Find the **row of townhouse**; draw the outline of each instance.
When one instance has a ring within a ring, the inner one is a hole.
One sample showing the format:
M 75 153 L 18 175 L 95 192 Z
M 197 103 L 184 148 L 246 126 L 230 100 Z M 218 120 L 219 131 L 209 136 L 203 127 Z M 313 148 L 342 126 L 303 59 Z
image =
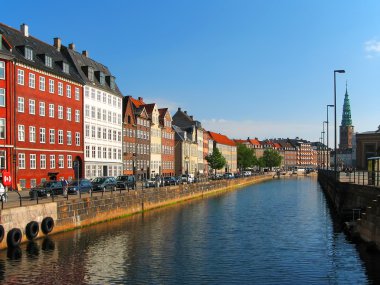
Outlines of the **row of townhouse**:
M 296 138 L 297 139 L 279 139 L 265 140 L 261 141 L 256 138 L 254 139 L 247 138 L 246 140 L 240 139 L 236 139 L 235 142 L 246 145 L 249 148 L 254 150 L 257 157 L 258 158 L 262 157 L 265 150 L 268 149 L 274 149 L 278 151 L 282 158 L 281 167 L 285 169 L 290 169 L 295 167 L 299 167 L 303 168 L 308 167 L 314 167 L 321 166 L 324 156 L 325 149 L 320 146 L 305 140 Z
M 99 176 L 116 176 L 122 174 L 134 174 L 140 179 L 189 173 L 196 175 L 207 175 L 209 171 L 204 157 L 218 147 L 227 160 L 227 165 L 222 171 L 237 171 L 236 144 L 225 136 L 204 130 L 199 122 L 179 109 L 173 117 L 167 108 L 160 108 L 154 103 L 145 103 L 142 97 L 123 96 L 115 81 L 115 77 L 106 66 L 90 58 L 88 51 L 76 52 L 74 44 L 63 45 L 60 38 L 55 38 L 52 46 L 29 35 L 29 26 L 22 24 L 19 31 L 0 23 L 0 174 L 7 173 L 12 179 L 12 187 L 32 187 L 46 179 L 62 179 L 91 178 Z

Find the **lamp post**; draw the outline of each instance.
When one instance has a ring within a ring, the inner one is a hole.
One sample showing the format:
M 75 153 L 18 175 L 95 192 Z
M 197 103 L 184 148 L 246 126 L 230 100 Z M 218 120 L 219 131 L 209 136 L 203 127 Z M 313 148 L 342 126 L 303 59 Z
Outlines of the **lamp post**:
M 345 70 L 334 70 L 334 166 L 335 180 L 337 180 L 337 121 L 336 104 L 336 73 L 345 73 Z
M 326 155 L 327 161 L 327 170 L 329 169 L 330 165 L 330 158 L 329 141 L 329 121 L 328 117 L 329 119 L 328 112 L 329 114 L 328 109 L 330 107 L 334 107 L 334 105 L 330 104 L 332 105 L 327 105 L 327 118 L 326 122 L 327 128 L 326 126 L 327 136 L 327 151 Z
M 323 166 L 324 169 L 326 164 L 325 157 L 326 148 L 325 145 L 325 128 L 324 128 L 327 123 L 326 121 L 323 121 L 323 125 L 322 138 L 322 145 L 323 153 L 322 151 L 323 159 L 322 157 L 323 163 L 324 168 Z
M 189 170 L 189 158 L 186 154 L 185 158 L 186 168 L 186 181 L 188 184 Z

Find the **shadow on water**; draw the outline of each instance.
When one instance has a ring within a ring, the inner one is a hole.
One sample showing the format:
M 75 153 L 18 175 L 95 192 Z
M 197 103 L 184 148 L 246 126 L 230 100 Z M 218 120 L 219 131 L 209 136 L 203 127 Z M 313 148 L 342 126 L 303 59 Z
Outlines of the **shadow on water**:
M 22 251 L 20 247 L 10 247 L 8 248 L 7 249 L 7 257 L 12 260 L 16 260 L 21 259 L 22 255 Z
M 45 251 L 53 251 L 55 248 L 55 242 L 49 237 L 45 237 L 42 242 L 42 250 Z
M 339 216 L 335 208 L 329 199 L 325 195 L 327 205 L 329 210 L 329 214 L 332 221 L 333 228 L 334 234 L 344 234 L 347 242 L 354 244 L 359 256 L 362 261 L 370 284 L 380 284 L 380 251 L 373 250 L 373 248 L 367 243 L 363 241 L 358 238 L 354 238 L 347 233 L 344 229 L 344 222 L 348 221 Z
M 26 253 L 27 251 L 28 256 L 32 257 L 34 256 L 38 256 L 40 253 L 40 249 L 37 243 L 33 241 L 29 241 L 27 244 L 26 249 Z

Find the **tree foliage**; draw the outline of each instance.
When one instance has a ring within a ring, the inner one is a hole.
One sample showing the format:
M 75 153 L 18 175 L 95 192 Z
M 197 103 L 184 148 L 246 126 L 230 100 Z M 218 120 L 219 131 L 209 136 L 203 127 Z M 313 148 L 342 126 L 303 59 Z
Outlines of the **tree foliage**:
M 279 153 L 279 152 L 273 149 L 268 149 L 264 151 L 264 152 L 261 163 L 263 164 L 262 166 L 271 168 L 280 166 L 282 159 L 282 158 Z
M 237 144 L 237 163 L 240 168 L 245 169 L 259 164 L 255 155 L 255 151 L 254 150 L 247 147 L 246 145 L 242 144 Z
M 217 170 L 222 169 L 226 164 L 226 160 L 224 156 L 221 153 L 218 148 L 214 148 L 213 151 L 213 153 L 206 156 L 205 158 L 208 163 L 209 166 L 216 171 Z

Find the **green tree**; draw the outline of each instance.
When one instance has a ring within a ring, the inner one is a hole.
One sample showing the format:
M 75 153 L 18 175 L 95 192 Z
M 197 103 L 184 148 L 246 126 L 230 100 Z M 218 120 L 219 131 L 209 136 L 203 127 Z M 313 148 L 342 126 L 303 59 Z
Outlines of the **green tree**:
M 238 166 L 242 169 L 245 169 L 259 164 L 255 155 L 255 151 L 254 150 L 247 147 L 246 145 L 242 144 L 237 144 L 237 162 Z
M 265 166 L 271 168 L 280 166 L 282 159 L 282 158 L 279 153 L 279 152 L 273 149 L 268 149 L 266 150 L 265 150 L 262 158 L 262 162 L 264 165 Z
M 209 167 L 215 170 L 215 174 L 216 172 L 216 170 L 222 169 L 226 164 L 226 160 L 219 150 L 218 148 L 214 148 L 213 151 L 213 153 L 206 156 L 205 158 L 208 163 Z

